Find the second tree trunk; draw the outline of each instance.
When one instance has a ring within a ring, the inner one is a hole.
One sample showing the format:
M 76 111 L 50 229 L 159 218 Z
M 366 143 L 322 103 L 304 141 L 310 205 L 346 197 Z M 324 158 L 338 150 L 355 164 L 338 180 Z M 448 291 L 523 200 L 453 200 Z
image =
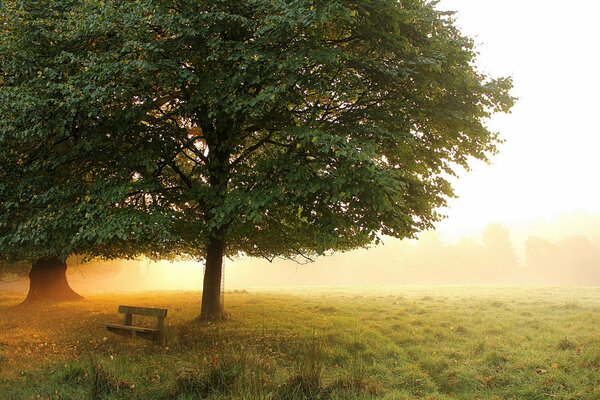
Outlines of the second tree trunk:
M 54 302 L 82 300 L 81 296 L 71 289 L 67 280 L 66 273 L 67 267 L 66 262 L 56 257 L 48 257 L 50 258 L 40 259 L 33 262 L 31 270 L 29 274 L 30 282 L 30 288 L 25 303 L 42 302 Z
M 201 308 L 200 321 L 205 322 L 212 322 L 224 319 L 224 312 L 221 289 L 223 268 L 223 262 L 225 245 L 223 240 L 215 239 L 208 244 L 207 249 L 202 297 L 202 303 Z

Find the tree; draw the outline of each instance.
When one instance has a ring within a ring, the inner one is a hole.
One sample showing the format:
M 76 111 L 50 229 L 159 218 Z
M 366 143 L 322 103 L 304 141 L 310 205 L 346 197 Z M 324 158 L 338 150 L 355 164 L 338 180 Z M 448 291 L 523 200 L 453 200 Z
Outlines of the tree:
M 505 226 L 501 224 L 488 224 L 482 233 L 482 240 L 487 252 L 485 265 L 493 273 L 498 275 L 496 281 L 501 281 L 510 283 L 514 282 L 517 276 L 519 263 L 513 246 L 511 242 L 509 229 Z
M 495 152 L 499 137 L 485 127 L 485 119 L 496 111 L 508 111 L 512 104 L 510 79 L 490 79 L 476 71 L 473 44 L 454 27 L 451 15 L 435 10 L 435 3 L 419 0 L 334 1 L 316 0 L 280 1 L 263 0 L 219 1 L 140 0 L 133 2 L 88 2 L 87 18 L 73 29 L 86 34 L 88 44 L 110 36 L 113 50 L 116 42 L 121 44 L 116 62 L 105 49 L 86 67 L 63 79 L 80 94 L 91 80 L 97 88 L 106 86 L 119 95 L 79 100 L 82 108 L 96 112 L 92 120 L 104 130 L 86 126 L 80 130 L 79 142 L 94 150 L 99 135 L 113 143 L 111 156 L 120 160 L 131 160 L 130 149 L 145 148 L 143 168 L 128 166 L 138 181 L 153 183 L 146 194 L 158 197 L 157 213 L 168 220 L 168 241 L 178 243 L 180 255 L 206 260 L 201 320 L 217 320 L 223 315 L 220 293 L 223 257 L 242 254 L 268 258 L 310 258 L 332 250 L 346 250 L 370 244 L 384 235 L 402 238 L 431 227 L 441 217 L 436 211 L 453 193 L 447 178 L 456 166 L 468 167 L 470 157 L 485 160 Z M 103 171 L 94 174 L 105 190 L 112 189 Z M 80 155 L 94 165 L 96 152 Z M 53 149 L 43 157 L 56 157 Z M 14 82 L 17 91 L 23 82 Z M 120 197 L 129 198 L 126 190 Z M 73 152 L 63 148 L 61 154 Z
M 66 258 L 74 254 L 84 254 L 89 257 L 132 257 L 142 253 L 151 256 L 161 248 L 161 238 L 166 237 L 165 228 L 169 227 L 168 213 L 160 213 L 148 192 L 158 195 L 161 190 L 135 176 L 136 170 L 143 170 L 144 160 L 152 155 L 139 147 L 139 142 L 120 142 L 118 133 L 122 122 L 130 137 L 140 133 L 128 125 L 122 110 L 124 100 L 103 83 L 95 85 L 93 80 L 79 81 L 93 65 L 93 59 L 109 56 L 113 51 L 110 37 L 103 38 L 96 33 L 93 44 L 83 36 L 89 31 L 91 19 L 82 31 L 76 28 L 77 11 L 85 10 L 86 3 L 75 1 L 53 1 L 10 4 L 3 11 L 0 39 L 0 259 L 11 261 L 31 261 L 30 289 L 26 302 L 75 300 L 82 298 L 70 288 L 66 278 Z M 108 51 L 92 51 L 95 45 L 105 45 Z M 2 263 L 2 272 L 8 271 L 11 264 Z M 129 93 L 124 93 L 128 106 L 131 99 Z M 170 250 L 164 249 L 159 251 L 163 257 Z M 127 154 L 126 158 L 119 157 L 117 153 Z

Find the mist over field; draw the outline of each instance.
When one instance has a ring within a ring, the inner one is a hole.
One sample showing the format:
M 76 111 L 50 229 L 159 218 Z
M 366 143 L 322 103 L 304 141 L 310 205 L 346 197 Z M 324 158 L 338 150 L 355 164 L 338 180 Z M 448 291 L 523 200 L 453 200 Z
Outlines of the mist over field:
M 239 258 L 226 261 L 225 284 L 227 289 L 257 288 L 264 287 L 398 285 L 511 285 L 556 286 L 600 286 L 600 216 L 582 213 L 571 213 L 550 221 L 539 221 L 510 227 L 500 224 L 490 224 L 474 235 L 451 238 L 435 231 L 425 232 L 415 240 L 385 240 L 384 244 L 370 248 L 316 258 L 314 263 L 300 264 L 289 261 L 276 260 L 272 263 L 259 259 Z M 122 260 L 82 264 L 77 258 L 70 258 L 69 280 L 76 291 L 87 292 L 134 291 L 141 290 L 200 290 L 203 276 L 203 264 L 191 262 L 159 262 Z M 24 280 L 2 286 L 5 291 L 26 291 L 28 283 Z
M 272 263 L 258 259 L 235 259 L 226 261 L 226 288 L 278 286 L 339 286 L 412 284 L 429 285 L 462 285 L 466 284 L 505 285 L 600 286 L 600 215 L 574 214 L 563 216 L 553 221 L 539 221 L 526 225 L 510 227 L 500 224 L 490 224 L 476 236 L 445 239 L 435 231 L 425 232 L 416 240 L 388 240 L 383 244 L 375 247 L 317 258 L 314 263 L 298 264 L 289 261 L 277 260 Z M 100 290 L 155 289 L 201 289 L 202 268 L 200 263 L 172 263 L 130 262 L 124 261 L 119 268 L 109 263 L 105 274 L 101 266 L 89 268 L 85 265 L 74 269 L 71 282 L 82 290 L 96 290 L 96 284 L 101 283 Z

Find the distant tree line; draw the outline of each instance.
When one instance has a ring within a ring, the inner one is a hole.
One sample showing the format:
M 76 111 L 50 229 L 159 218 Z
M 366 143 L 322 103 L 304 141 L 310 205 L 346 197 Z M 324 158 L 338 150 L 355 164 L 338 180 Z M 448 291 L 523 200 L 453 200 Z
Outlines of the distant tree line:
M 425 232 L 418 240 L 389 240 L 383 245 L 367 250 L 360 250 L 319 259 L 314 265 L 295 267 L 288 265 L 243 265 L 239 267 L 233 266 L 230 275 L 242 274 L 238 279 L 249 284 L 286 285 L 348 285 L 427 284 L 456 285 L 555 285 L 600 286 L 600 241 L 593 231 L 588 230 L 577 236 L 573 230 L 561 238 L 549 239 L 531 235 L 524 239 L 513 240 L 509 228 L 499 224 L 493 224 L 486 227 L 479 237 L 461 239 L 453 243 L 444 243 L 436 231 Z M 292 267 L 297 273 L 289 273 Z
M 561 240 L 553 241 L 532 235 L 522 243 L 523 249 L 522 255 L 518 256 L 515 246 L 511 240 L 509 229 L 502 225 L 494 224 L 487 227 L 483 232 L 480 240 L 464 239 L 452 244 L 443 244 L 436 232 L 428 232 L 417 242 L 402 242 L 377 249 L 369 256 L 390 262 L 380 262 L 380 268 L 385 269 L 385 281 L 397 283 L 458 284 L 514 284 L 600 286 L 600 243 L 585 235 L 571 236 Z

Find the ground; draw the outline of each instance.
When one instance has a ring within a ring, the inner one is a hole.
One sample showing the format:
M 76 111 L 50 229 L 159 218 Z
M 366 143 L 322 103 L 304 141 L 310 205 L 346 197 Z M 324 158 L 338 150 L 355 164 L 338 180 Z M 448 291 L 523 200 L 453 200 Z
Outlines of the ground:
M 229 321 L 205 327 L 193 322 L 199 311 L 199 293 L 153 293 L 86 295 L 86 301 L 38 308 L 14 307 L 23 297 L 0 295 L 0 399 L 402 399 L 600 399 L 600 288 L 438 288 L 402 287 L 396 288 L 330 289 L 307 288 L 284 292 L 228 292 L 225 298 Z M 148 342 L 111 335 L 103 328 L 105 323 L 120 323 L 122 316 L 116 313 L 119 304 L 168 308 L 168 346 L 162 349 Z

